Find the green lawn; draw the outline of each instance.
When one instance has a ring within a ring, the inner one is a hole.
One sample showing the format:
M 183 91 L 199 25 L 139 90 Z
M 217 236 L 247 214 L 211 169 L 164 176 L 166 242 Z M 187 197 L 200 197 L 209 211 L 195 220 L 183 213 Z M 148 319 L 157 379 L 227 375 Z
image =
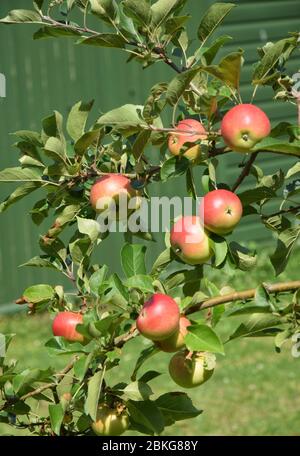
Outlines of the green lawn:
M 193 436 L 212 435 L 300 435 L 300 396 L 299 392 L 300 360 L 291 356 L 290 347 L 286 347 L 280 355 L 276 353 L 271 339 L 245 339 L 231 342 L 226 345 L 226 357 L 218 356 L 218 364 L 214 375 L 211 380 L 202 386 L 189 392 L 196 406 L 204 410 L 203 414 L 193 420 L 183 421 L 167 429 L 165 435 Z M 0 318 L 0 333 L 13 332 L 17 334 L 9 350 L 10 358 L 18 359 L 20 368 L 31 367 L 45 367 L 52 363 L 60 367 L 66 363 L 66 359 L 50 358 L 42 344 L 51 336 L 51 322 L 48 315 L 28 317 L 21 315 Z M 153 368 L 165 374 L 152 382 L 153 389 L 159 394 L 172 390 L 182 390 L 172 382 L 167 373 L 169 355 L 162 352 L 145 365 L 145 369 Z M 139 352 L 148 342 L 144 339 L 138 338 L 129 343 L 124 350 L 124 356 L 120 368 L 115 370 L 113 382 L 126 380 L 133 367 Z M 236 274 L 229 284 L 239 289 L 255 286 L 263 280 L 275 280 L 271 269 L 263 258 L 256 271 L 250 274 Z M 278 281 L 299 279 L 299 253 L 293 257 L 287 270 Z M 222 326 L 222 333 L 235 327 L 238 323 L 233 321 Z M 0 434 L 11 433 L 11 428 L 1 425 Z M 222 285 L 227 284 L 224 276 Z M 216 282 L 221 283 L 216 277 Z

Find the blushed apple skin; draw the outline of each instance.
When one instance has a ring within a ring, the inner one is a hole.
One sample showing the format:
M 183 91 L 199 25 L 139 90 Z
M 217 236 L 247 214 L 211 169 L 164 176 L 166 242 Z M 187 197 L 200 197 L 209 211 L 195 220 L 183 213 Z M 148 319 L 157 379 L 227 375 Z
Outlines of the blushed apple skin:
M 157 341 L 165 339 L 171 336 L 179 328 L 180 310 L 175 300 L 167 295 L 157 293 L 152 296 L 144 305 L 136 321 L 136 325 L 139 332 L 145 337 L 153 341 Z
M 225 115 L 221 123 L 221 134 L 226 144 L 233 150 L 239 152 L 249 152 L 255 145 L 258 142 L 269 135 L 271 130 L 271 126 L 269 118 L 261 109 L 254 105 L 250 104 L 239 104 L 228 111 Z
M 120 414 L 115 410 L 106 405 L 101 405 L 98 409 L 97 414 L 97 418 L 95 422 L 91 426 L 94 433 L 99 436 L 118 436 L 124 433 L 128 429 L 129 425 L 129 420 L 128 413 L 124 412 Z
M 193 265 L 198 264 L 202 264 L 206 262 L 211 258 L 212 254 L 209 237 L 202 225 L 199 217 L 195 216 L 185 216 L 177 220 L 171 229 L 170 238 L 170 242 L 173 250 L 185 263 Z
M 202 200 L 200 204 L 200 216 L 203 215 L 204 223 L 206 229 L 216 234 L 223 235 L 230 233 L 239 223 L 243 213 L 243 206 L 238 196 L 233 192 L 223 189 L 218 189 L 207 193 Z
M 83 323 L 83 318 L 82 314 L 66 311 L 64 312 L 61 312 L 57 314 L 53 321 L 52 327 L 52 331 L 54 336 L 60 336 L 64 338 L 69 341 L 75 341 L 84 342 L 84 336 L 76 331 L 76 326 Z
M 174 133 L 170 134 L 168 141 L 168 147 L 171 154 L 175 156 L 179 155 L 182 147 L 186 143 L 192 143 L 197 141 L 203 139 L 203 135 L 207 135 L 204 127 L 201 123 L 194 119 L 186 119 L 178 122 L 176 129 L 180 130 L 189 131 L 194 131 L 199 134 L 194 134 L 186 133 L 188 134 L 180 133 Z M 183 153 L 184 156 L 190 160 L 195 160 L 201 156 L 201 147 L 202 146 L 198 145 L 193 146 Z
M 191 323 L 185 316 L 181 316 L 179 322 L 179 329 L 172 335 L 169 338 L 159 341 L 156 342 L 157 347 L 161 350 L 165 352 L 172 353 L 176 352 L 182 348 L 184 347 L 185 343 L 184 344 L 184 339 L 186 335 L 188 332 L 187 328 L 191 325 Z
M 106 209 L 113 200 L 118 204 L 118 200 L 121 194 L 125 196 L 128 199 L 140 195 L 131 185 L 131 181 L 127 177 L 120 174 L 111 173 L 102 177 L 98 180 L 93 185 L 90 192 L 90 203 L 94 210 L 98 212 L 101 212 Z M 101 207 L 99 203 L 101 199 Z
M 209 370 L 204 366 L 205 360 L 205 354 L 193 354 L 192 359 L 186 359 L 187 352 L 177 352 L 171 359 L 169 365 L 169 372 L 171 377 L 175 383 L 184 388 L 193 388 L 201 385 L 207 381 L 212 375 L 214 371 L 213 369 Z

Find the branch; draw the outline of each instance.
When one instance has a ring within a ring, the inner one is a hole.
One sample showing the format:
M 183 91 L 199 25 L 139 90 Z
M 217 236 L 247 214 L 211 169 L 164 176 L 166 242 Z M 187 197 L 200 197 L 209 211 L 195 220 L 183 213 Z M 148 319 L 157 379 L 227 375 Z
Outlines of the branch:
M 255 152 L 253 153 L 252 153 L 249 159 L 246 163 L 241 173 L 234 184 L 233 183 L 232 191 L 235 192 L 236 190 L 241 184 L 244 180 L 249 174 L 252 166 L 257 157 L 258 153 L 259 152 Z
M 243 301 L 252 300 L 255 296 L 256 288 L 247 290 L 235 292 L 220 296 L 213 297 L 201 302 L 194 305 L 188 308 L 185 313 L 187 315 L 194 313 L 201 310 L 232 302 L 239 301 Z M 272 294 L 277 293 L 287 292 L 296 290 L 300 288 L 300 280 L 298 281 L 294 281 L 281 283 L 269 284 L 263 284 L 263 285 L 267 292 Z

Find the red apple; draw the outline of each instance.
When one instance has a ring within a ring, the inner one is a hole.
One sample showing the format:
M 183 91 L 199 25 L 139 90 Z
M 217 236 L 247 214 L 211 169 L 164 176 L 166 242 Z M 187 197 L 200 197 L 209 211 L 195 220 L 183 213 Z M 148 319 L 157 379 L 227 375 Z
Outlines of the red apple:
M 76 331 L 76 326 L 83 323 L 83 318 L 82 314 L 68 311 L 64 311 L 66 312 L 61 312 L 56 315 L 53 321 L 52 327 L 52 331 L 54 336 L 60 336 L 64 337 L 67 341 L 78 341 L 82 342 L 84 339 L 83 335 Z
M 125 201 L 127 201 L 131 198 L 139 196 L 139 192 L 134 189 L 131 185 L 130 179 L 125 176 L 118 174 L 111 173 L 102 177 L 98 180 L 95 183 L 92 187 L 90 193 L 90 202 L 92 207 L 98 212 L 102 212 L 110 206 L 112 202 L 115 202 L 116 206 L 118 206 L 121 196 L 123 196 Z
M 209 238 L 202 225 L 199 217 L 195 216 L 183 216 L 173 226 L 171 230 L 170 239 L 171 245 L 174 251 L 184 262 L 192 265 L 197 264 L 202 264 L 208 261 L 211 257 L 213 252 L 212 251 Z
M 192 119 L 186 119 L 179 122 L 176 129 L 179 130 L 187 131 L 188 133 L 183 133 L 181 132 L 175 133 L 171 133 L 168 140 L 168 147 L 171 154 L 176 156 L 180 154 L 181 149 L 184 144 L 189 143 L 193 143 L 206 137 L 206 132 L 204 127 L 201 123 L 196 120 Z M 200 145 L 195 145 L 186 150 L 183 154 L 185 157 L 191 160 L 194 160 L 200 157 L 201 153 L 201 149 Z M 189 133 L 191 131 L 195 133 Z
M 184 347 L 184 339 L 186 335 L 188 332 L 187 327 L 191 325 L 191 323 L 185 316 L 181 316 L 179 322 L 179 327 L 177 331 L 172 335 L 168 338 L 160 341 L 157 341 L 156 344 L 162 351 L 170 353 L 175 352 Z
M 214 355 L 203 353 L 194 353 L 190 359 L 187 352 L 177 352 L 171 359 L 169 365 L 169 372 L 172 379 L 180 386 L 184 388 L 192 388 L 200 385 L 207 381 L 212 375 L 214 371 L 214 357 L 212 363 L 210 359 Z
M 166 339 L 171 336 L 174 332 L 178 330 L 179 326 L 180 311 L 178 306 L 174 299 L 167 295 L 157 293 L 152 296 L 144 305 L 137 319 L 136 324 L 137 328 L 142 335 L 147 338 L 154 341 Z
M 128 415 L 126 411 L 119 412 L 118 410 L 111 408 L 105 404 L 101 404 L 98 409 L 96 421 L 91 425 L 92 429 L 96 435 L 103 436 L 118 436 L 124 433 L 128 429 L 129 425 L 129 419 Z
M 239 152 L 249 152 L 257 142 L 268 136 L 271 130 L 271 126 L 270 121 L 266 114 L 261 109 L 254 105 L 250 104 L 239 104 L 228 111 L 223 118 L 221 125 L 221 134 L 226 144 L 232 149 Z
M 238 196 L 233 192 L 223 189 L 217 189 L 219 190 L 214 190 L 206 194 L 202 200 L 200 206 L 200 217 L 203 216 L 205 228 L 210 231 L 220 235 L 224 235 L 233 231 L 233 230 L 239 222 L 242 216 L 243 210 L 242 204 Z

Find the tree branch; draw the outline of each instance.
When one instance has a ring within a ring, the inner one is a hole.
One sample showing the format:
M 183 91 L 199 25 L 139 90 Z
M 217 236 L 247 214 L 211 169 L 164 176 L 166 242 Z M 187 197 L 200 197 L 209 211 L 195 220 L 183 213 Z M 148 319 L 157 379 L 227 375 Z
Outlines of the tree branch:
M 249 174 L 252 166 L 257 157 L 258 153 L 259 152 L 256 152 L 252 153 L 249 159 L 246 163 L 241 173 L 234 184 L 233 183 L 232 189 L 233 193 L 239 187 L 244 180 Z
M 256 288 L 243 291 L 238 291 L 224 295 L 220 296 L 213 297 L 189 307 L 185 312 L 186 316 L 201 310 L 232 302 L 239 301 L 243 301 L 252 300 L 255 296 Z M 263 284 L 263 285 L 267 292 L 271 294 L 276 293 L 281 293 L 285 292 L 294 291 L 300 288 L 300 280 L 298 281 L 293 281 L 280 283 L 270 284 Z

